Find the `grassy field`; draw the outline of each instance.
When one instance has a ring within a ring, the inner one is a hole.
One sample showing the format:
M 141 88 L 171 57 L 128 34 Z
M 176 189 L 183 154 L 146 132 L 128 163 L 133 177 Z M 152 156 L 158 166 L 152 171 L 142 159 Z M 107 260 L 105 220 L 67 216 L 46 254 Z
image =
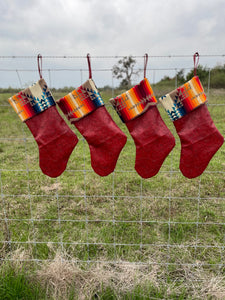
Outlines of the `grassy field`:
M 0 186 L 1 190 L 0 213 L 0 257 L 2 261 L 0 277 L 0 299 L 14 299 L 1 296 L 4 284 L 8 286 L 18 279 L 24 285 L 23 280 L 31 285 L 26 290 L 40 291 L 35 299 L 225 299 L 225 145 L 220 149 L 211 161 L 205 172 L 199 177 L 191 180 L 184 177 L 179 170 L 180 148 L 179 139 L 172 124 L 159 104 L 159 109 L 162 117 L 176 139 L 176 145 L 155 177 L 144 180 L 134 170 L 135 154 L 135 146 L 126 128 L 108 103 L 112 95 L 111 91 L 101 91 L 108 110 L 117 124 L 127 136 L 128 140 L 119 158 L 115 171 L 107 177 L 100 177 L 92 171 L 88 145 L 76 129 L 67 123 L 79 137 L 79 141 L 70 158 L 65 172 L 56 180 L 41 174 L 38 163 L 39 155 L 37 145 L 26 125 L 22 123 L 9 105 L 7 100 L 10 94 L 0 94 Z M 208 95 L 210 113 L 218 129 L 225 137 L 225 90 L 210 90 Z M 171 86 L 154 86 L 157 97 L 171 90 Z M 54 93 L 55 100 L 64 94 Z M 115 95 L 120 92 L 114 91 Z

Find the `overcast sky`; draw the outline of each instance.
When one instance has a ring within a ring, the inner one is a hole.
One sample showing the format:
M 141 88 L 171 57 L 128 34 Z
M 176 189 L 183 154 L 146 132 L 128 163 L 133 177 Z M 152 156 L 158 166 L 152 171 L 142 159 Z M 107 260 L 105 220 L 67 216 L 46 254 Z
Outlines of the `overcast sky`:
M 0 0 L 0 56 L 29 55 L 66 55 L 85 56 L 88 52 L 93 56 L 135 55 L 140 56 L 147 52 L 150 55 L 192 55 L 195 51 L 199 51 L 200 55 L 225 54 L 225 0 L 219 0 L 96 0 Z M 87 74 L 79 72 L 53 72 L 50 74 L 52 85 L 76 85 L 86 80 Z M 191 67 L 193 63 L 191 58 L 161 59 L 151 58 L 148 65 L 149 68 L 172 68 Z M 74 68 L 83 69 L 88 68 L 85 59 L 43 60 L 43 68 Z M 36 59 L 4 59 L 0 58 L 0 69 L 31 69 L 36 68 Z M 17 85 L 19 81 L 16 72 L 0 71 L 0 86 Z M 92 68 L 111 68 L 117 60 L 109 59 L 92 59 Z M 210 66 L 225 63 L 225 57 L 200 58 L 200 64 Z M 95 76 L 101 85 L 107 84 L 111 85 L 111 72 L 96 72 Z M 38 75 L 34 73 L 19 72 L 20 80 L 24 84 L 29 81 L 36 81 Z M 143 66 L 143 59 L 137 59 L 137 66 Z

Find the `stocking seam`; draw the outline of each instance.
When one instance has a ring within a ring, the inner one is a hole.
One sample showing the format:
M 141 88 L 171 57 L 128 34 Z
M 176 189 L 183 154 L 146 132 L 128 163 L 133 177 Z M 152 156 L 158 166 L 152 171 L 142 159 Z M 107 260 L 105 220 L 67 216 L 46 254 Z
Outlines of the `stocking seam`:
M 99 144 L 89 142 L 87 138 L 86 140 L 88 143 L 89 144 L 93 146 L 99 146 L 103 144 L 112 139 L 120 133 L 118 133 L 106 139 L 102 142 L 98 143 Z
M 190 145 L 195 145 L 195 144 L 200 142 L 215 134 L 217 131 L 216 129 L 214 132 L 196 141 L 195 142 L 188 145 L 182 145 L 183 148 L 190 147 Z M 181 142 L 182 144 L 182 141 Z
M 156 142 L 156 141 L 161 139 L 165 137 L 166 136 L 168 135 L 165 134 L 155 139 L 149 143 L 145 143 L 143 146 L 143 143 L 140 147 L 140 145 L 136 145 L 136 142 L 135 144 L 137 148 L 142 148 L 148 146 L 148 145 Z M 171 137 L 171 141 L 172 143 L 172 139 Z M 173 141 L 174 143 L 174 140 Z
M 49 140 L 47 144 L 44 144 L 40 145 L 39 143 L 39 147 L 40 149 L 44 147 L 45 147 L 55 141 L 68 133 L 68 131 L 65 131 L 65 132 L 60 135 L 59 135 L 53 139 L 50 140 L 50 142 Z

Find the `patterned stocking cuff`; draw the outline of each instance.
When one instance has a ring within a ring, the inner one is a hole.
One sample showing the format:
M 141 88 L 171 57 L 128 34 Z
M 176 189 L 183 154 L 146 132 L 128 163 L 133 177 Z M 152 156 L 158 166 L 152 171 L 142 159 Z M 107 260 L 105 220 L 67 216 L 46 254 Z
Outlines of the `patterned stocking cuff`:
M 8 99 L 11 105 L 18 115 L 23 122 L 31 118 L 44 111 L 55 104 L 55 102 L 47 85 L 43 78 L 38 81 L 38 82 L 15 95 Z
M 200 81 L 198 77 L 196 76 L 190 80 L 186 83 L 180 87 L 166 95 L 161 97 L 159 100 L 162 104 L 169 116 L 172 121 L 174 121 L 180 118 L 181 118 L 201 105 L 206 102 L 207 99 Z
M 110 101 L 114 108 L 117 112 L 123 123 L 124 122 L 125 123 L 133 119 L 142 114 L 152 105 L 156 105 L 157 101 L 155 97 L 152 89 L 149 82 L 145 77 L 140 83 L 124 93 L 114 98 L 110 99 Z
M 62 98 L 60 100 L 56 101 L 59 106 L 70 122 L 76 121 L 84 117 L 88 114 L 95 110 L 99 107 L 104 105 L 104 103 L 99 92 L 98 91 L 93 80 L 89 79 L 82 85 L 78 88 L 74 90 L 70 93 Z

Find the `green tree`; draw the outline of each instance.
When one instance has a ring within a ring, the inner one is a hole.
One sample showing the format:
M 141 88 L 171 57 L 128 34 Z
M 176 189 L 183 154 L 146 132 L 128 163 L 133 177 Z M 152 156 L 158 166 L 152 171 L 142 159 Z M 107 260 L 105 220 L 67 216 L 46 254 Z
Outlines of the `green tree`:
M 132 86 L 132 82 L 131 81 L 133 76 L 139 73 L 138 72 L 137 70 L 135 73 L 134 69 L 135 63 L 136 65 L 136 60 L 131 56 L 126 56 L 122 58 L 124 59 L 120 59 L 117 64 L 113 66 L 113 76 L 117 78 L 118 79 L 122 79 L 122 80 L 119 87 L 122 88 L 129 88 Z
M 210 78 L 210 86 L 213 88 L 225 88 L 225 65 L 223 66 L 218 66 L 214 67 L 211 71 Z
M 185 83 L 184 69 L 182 69 L 176 73 L 177 80 L 177 84 L 180 85 Z
M 209 71 L 207 67 L 203 67 L 202 65 L 199 65 L 197 69 L 196 73 L 200 80 L 203 85 L 207 84 L 208 81 Z M 193 69 L 191 70 L 190 71 L 186 76 L 186 81 L 190 80 L 194 75 L 194 69 Z

